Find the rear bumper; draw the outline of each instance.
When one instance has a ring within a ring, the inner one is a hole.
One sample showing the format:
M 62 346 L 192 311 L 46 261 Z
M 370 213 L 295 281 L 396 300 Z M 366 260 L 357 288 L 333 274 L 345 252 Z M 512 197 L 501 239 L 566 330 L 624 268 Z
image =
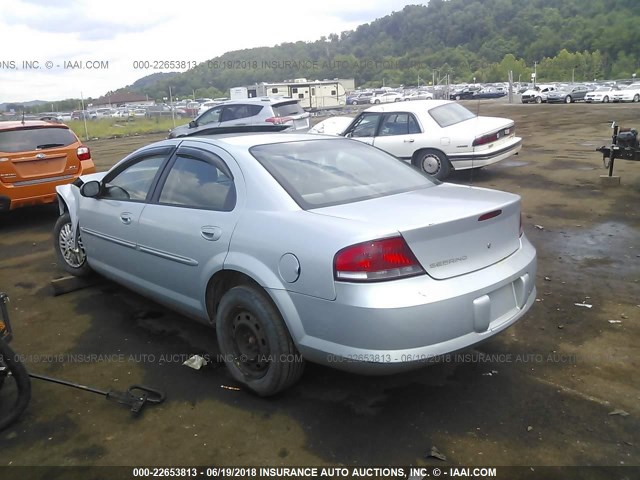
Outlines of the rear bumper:
M 475 152 L 470 154 L 450 155 L 449 159 L 454 170 L 462 170 L 481 167 L 496 163 L 519 153 L 522 147 L 522 139 L 519 137 L 514 137 L 510 143 L 505 146 L 501 146 L 493 149 Z
M 92 160 L 81 161 L 81 172 L 72 176 L 68 176 L 61 180 L 56 178 L 52 181 L 46 179 L 29 184 L 18 184 L 0 182 L 0 211 L 12 210 L 16 208 L 53 203 L 57 202 L 56 186 L 72 183 L 82 175 L 95 173 L 96 169 Z
M 507 328 L 521 318 L 535 302 L 536 251 L 523 235 L 520 249 L 509 257 L 483 270 L 443 280 L 435 280 L 426 275 L 390 282 L 363 284 L 336 283 L 337 299 L 333 301 L 282 291 L 272 291 L 278 304 L 278 295 L 288 295 L 296 311 L 282 311 L 286 321 L 289 314 L 296 316 L 295 323 L 300 321 L 304 331 L 294 335 L 297 347 L 306 359 L 335 368 L 367 374 L 386 374 L 418 368 L 440 356 L 466 348 L 483 341 Z

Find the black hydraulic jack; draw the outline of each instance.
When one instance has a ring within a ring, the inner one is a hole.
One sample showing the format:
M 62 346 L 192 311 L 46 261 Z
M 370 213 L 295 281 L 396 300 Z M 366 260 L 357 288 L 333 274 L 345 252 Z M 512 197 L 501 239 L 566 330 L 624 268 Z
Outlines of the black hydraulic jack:
M 640 161 L 640 148 L 638 138 L 638 131 L 635 129 L 621 129 L 614 120 L 610 126 L 613 130 L 612 143 L 610 147 L 605 146 L 595 149 L 603 154 L 603 165 L 609 169 L 609 177 L 613 176 L 614 162 L 616 158 L 633 161 Z

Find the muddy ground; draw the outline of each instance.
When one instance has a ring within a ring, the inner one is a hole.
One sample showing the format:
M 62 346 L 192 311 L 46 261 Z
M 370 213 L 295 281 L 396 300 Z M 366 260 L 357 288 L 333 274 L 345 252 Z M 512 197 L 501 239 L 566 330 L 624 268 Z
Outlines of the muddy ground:
M 55 262 L 50 234 L 58 213 L 55 207 L 31 208 L 12 212 L 0 218 L 0 289 L 11 295 L 10 311 L 15 330 L 14 349 L 22 355 L 29 370 L 103 388 L 121 389 L 138 382 L 166 391 L 167 402 L 147 409 L 140 418 L 132 419 L 127 410 L 96 395 L 34 380 L 32 401 L 22 420 L 0 434 L 0 465 L 609 465 L 640 465 L 640 383 L 638 346 L 640 342 L 640 162 L 617 161 L 616 173 L 622 177 L 619 188 L 603 188 L 598 177 L 606 172 L 595 148 L 611 141 L 608 121 L 616 119 L 621 125 L 640 127 L 639 105 L 527 105 L 498 102 L 480 104 L 479 114 L 512 117 L 525 143 L 521 155 L 477 172 L 455 173 L 449 181 L 507 190 L 522 195 L 526 234 L 538 249 L 538 300 L 527 316 L 504 333 L 457 358 L 412 373 L 387 377 L 361 377 L 309 364 L 300 384 L 275 398 L 264 399 L 227 387 L 236 385 L 218 364 L 196 371 L 180 365 L 189 354 L 217 354 L 214 332 L 109 282 L 57 297 L 52 296 L 50 281 L 63 274 Z M 105 169 L 134 149 L 162 137 L 162 135 L 89 142 L 99 168 Z M 433 445 L 447 457 L 445 461 L 425 457 Z M 479 105 L 467 103 L 475 112 Z

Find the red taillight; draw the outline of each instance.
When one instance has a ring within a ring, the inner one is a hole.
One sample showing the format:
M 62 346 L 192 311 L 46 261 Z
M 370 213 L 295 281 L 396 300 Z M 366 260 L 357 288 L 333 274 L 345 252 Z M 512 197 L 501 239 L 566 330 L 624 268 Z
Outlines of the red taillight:
M 347 247 L 339 251 L 334 258 L 334 275 L 336 280 L 361 282 L 387 280 L 423 274 L 424 270 L 402 237 L 384 239 L 365 242 Z
M 290 117 L 270 117 L 264 120 L 266 122 L 272 123 L 278 125 L 287 123 L 292 121 L 293 119 Z
M 492 134 L 482 136 L 475 139 L 472 145 L 473 146 L 479 146 L 487 144 L 498 140 L 499 137 L 497 132 Z
M 478 221 L 483 221 L 488 220 L 499 216 L 502 212 L 501 208 L 500 210 L 496 210 L 482 215 L 478 218 Z
M 472 144 L 472 146 L 479 146 L 494 142 L 498 140 L 503 137 L 511 135 L 516 131 L 513 125 L 509 127 L 493 133 L 481 136 L 476 138 Z
M 78 159 L 82 161 L 91 159 L 91 155 L 90 150 L 89 148 L 83 145 L 82 144 L 79 148 L 78 146 L 77 153 Z

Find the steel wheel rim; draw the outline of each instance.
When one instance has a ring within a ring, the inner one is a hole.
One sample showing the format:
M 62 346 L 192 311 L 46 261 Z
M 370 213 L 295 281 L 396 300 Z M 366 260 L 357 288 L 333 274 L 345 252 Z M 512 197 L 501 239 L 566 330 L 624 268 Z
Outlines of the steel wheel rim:
M 440 168 L 440 159 L 436 156 L 431 154 L 424 157 L 422 161 L 422 167 L 425 172 L 432 175 L 438 172 Z
M 256 316 L 246 310 L 240 310 L 235 312 L 231 324 L 231 339 L 235 365 L 240 369 L 243 374 L 253 378 L 262 378 L 267 372 L 271 361 L 269 344 L 266 332 Z
M 59 249 L 66 263 L 73 268 L 78 268 L 82 266 L 86 259 L 86 254 L 80 237 L 78 236 L 76 249 L 73 245 L 74 241 L 71 223 L 67 223 L 61 228 L 59 236 Z

